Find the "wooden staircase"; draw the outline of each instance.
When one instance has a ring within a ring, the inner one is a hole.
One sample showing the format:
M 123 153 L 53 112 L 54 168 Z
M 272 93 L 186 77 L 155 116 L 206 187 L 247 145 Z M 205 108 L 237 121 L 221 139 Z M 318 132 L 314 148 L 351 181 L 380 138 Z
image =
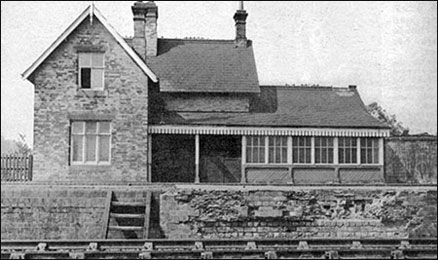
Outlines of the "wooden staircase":
M 149 232 L 149 219 L 150 215 L 151 193 L 147 192 L 145 197 L 139 198 L 129 198 L 129 196 L 125 196 L 121 193 L 118 194 L 109 190 L 107 197 L 104 217 L 105 221 L 104 226 L 105 227 L 103 239 L 147 239 Z

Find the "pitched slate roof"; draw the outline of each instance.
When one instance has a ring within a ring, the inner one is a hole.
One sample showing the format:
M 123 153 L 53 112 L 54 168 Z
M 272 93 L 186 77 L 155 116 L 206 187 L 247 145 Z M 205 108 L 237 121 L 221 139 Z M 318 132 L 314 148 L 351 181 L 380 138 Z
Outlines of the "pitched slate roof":
M 368 113 L 356 89 L 321 87 L 305 87 L 261 86 L 261 97 L 252 108 L 253 112 L 247 113 L 174 113 L 162 118 L 162 124 L 177 125 L 206 125 L 229 126 L 302 127 L 333 128 L 389 128 L 387 125 L 380 122 Z
M 259 93 L 260 91 L 253 50 L 250 42 L 248 48 L 236 48 L 233 40 L 204 40 L 182 39 L 158 39 L 158 55 L 155 57 L 147 57 L 147 63 L 158 76 L 160 81 L 160 91 L 165 92 L 189 92 L 240 93 Z

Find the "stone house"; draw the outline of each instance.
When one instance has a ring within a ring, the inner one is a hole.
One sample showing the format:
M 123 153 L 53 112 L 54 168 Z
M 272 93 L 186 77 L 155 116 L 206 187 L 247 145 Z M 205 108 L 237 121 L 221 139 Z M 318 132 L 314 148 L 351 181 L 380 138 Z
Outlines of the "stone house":
M 384 137 L 389 136 L 389 128 L 368 114 L 355 86 L 343 88 L 312 86 L 264 86 L 259 84 L 252 42 L 246 38 L 246 19 L 248 15 L 242 5 L 234 14 L 236 37 L 232 40 L 170 39 L 157 37 L 158 6 L 153 2 L 137 2 L 132 5 L 134 32 L 133 38 L 122 38 L 94 6 L 89 6 L 22 75 L 35 85 L 34 126 L 34 181 L 112 184 L 143 183 L 151 182 L 281 184 L 322 183 L 377 183 L 383 181 L 384 161 Z

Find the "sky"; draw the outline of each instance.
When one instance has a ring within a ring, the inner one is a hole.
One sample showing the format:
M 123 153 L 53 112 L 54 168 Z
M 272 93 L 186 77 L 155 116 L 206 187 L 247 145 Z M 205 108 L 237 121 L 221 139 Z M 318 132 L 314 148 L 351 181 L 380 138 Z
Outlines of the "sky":
M 253 43 L 260 84 L 265 85 L 270 84 L 283 85 L 317 84 L 322 86 L 345 87 L 355 84 L 365 104 L 377 102 L 409 128 L 411 133 L 429 132 L 436 135 L 437 129 L 437 2 L 335 2 L 245 1 L 245 8 L 249 15 L 247 19 L 247 36 Z M 33 143 L 33 85 L 28 81 L 22 79 L 20 74 L 27 69 L 92 1 L 43 2 L 1 1 L 1 134 L 9 139 L 18 139 L 18 133 L 25 134 L 29 143 Z M 233 15 L 238 6 L 238 1 L 192 1 L 155 1 L 158 6 L 158 35 L 167 38 L 199 37 L 211 39 L 233 39 L 235 34 Z M 133 36 L 133 25 L 131 7 L 133 1 L 117 2 L 95 1 L 95 5 L 107 19 L 110 24 L 123 36 Z

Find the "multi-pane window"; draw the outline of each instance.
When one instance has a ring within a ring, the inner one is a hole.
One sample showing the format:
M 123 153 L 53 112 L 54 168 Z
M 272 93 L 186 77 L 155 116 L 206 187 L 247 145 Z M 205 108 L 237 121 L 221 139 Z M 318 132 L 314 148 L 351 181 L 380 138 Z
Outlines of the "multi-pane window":
M 315 163 L 320 164 L 329 164 L 333 163 L 333 158 L 334 158 L 333 154 L 334 150 L 333 145 L 333 138 L 329 137 L 315 137 Z
M 269 163 L 287 163 L 287 137 L 273 136 L 275 137 L 269 137 L 269 150 L 268 159 Z
M 246 162 L 249 163 L 265 163 L 265 146 L 266 148 L 265 141 L 265 137 L 263 136 L 248 136 L 247 141 L 247 150 L 246 154 L 247 154 Z
M 110 140 L 111 138 L 110 121 L 76 121 L 72 122 L 71 133 L 71 158 L 72 164 L 110 164 Z
M 293 163 L 311 163 L 311 137 L 293 137 L 292 140 L 292 155 Z
M 376 138 L 361 138 L 360 141 L 360 146 L 361 154 L 360 152 L 361 162 L 363 164 L 378 164 L 379 162 L 379 140 Z
M 339 154 L 338 155 L 340 164 L 353 164 L 357 163 L 357 138 L 339 138 L 338 145 L 338 150 Z
M 79 52 L 79 82 L 81 88 L 86 89 L 103 90 L 104 86 L 104 53 L 100 52 Z

